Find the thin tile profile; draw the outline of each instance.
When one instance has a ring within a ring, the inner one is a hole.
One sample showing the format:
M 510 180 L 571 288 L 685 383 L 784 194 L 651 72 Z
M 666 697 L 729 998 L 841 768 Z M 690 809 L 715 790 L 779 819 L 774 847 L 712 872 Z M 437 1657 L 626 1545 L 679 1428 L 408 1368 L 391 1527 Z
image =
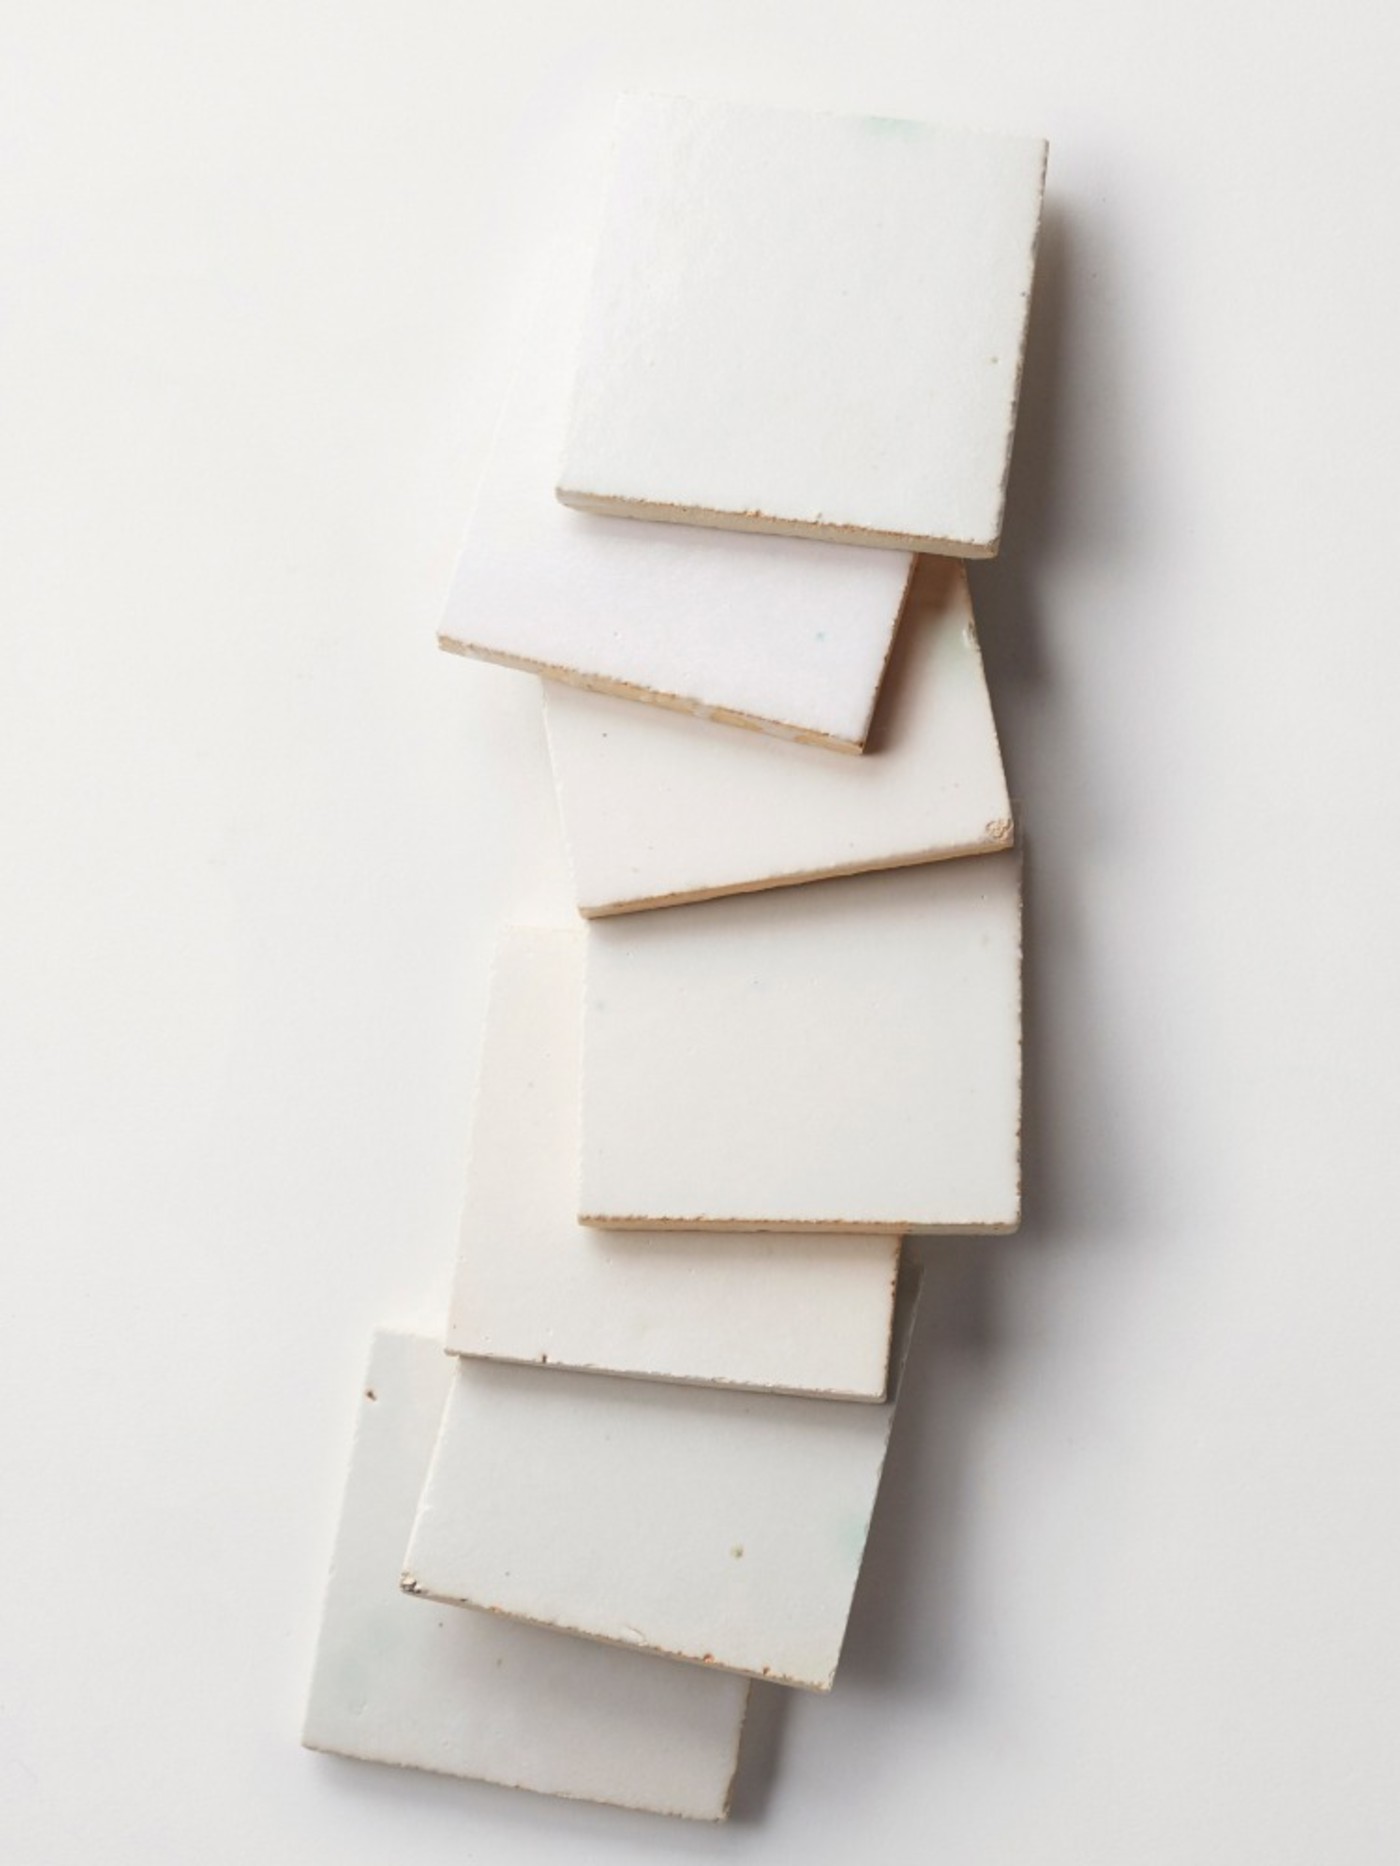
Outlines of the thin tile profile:
M 508 930 L 496 952 L 472 1125 L 466 1199 L 445 1345 L 456 1354 L 582 1370 L 875 1401 L 886 1391 L 898 1241 L 886 1235 L 841 1237 L 610 1232 L 580 1226 L 576 1209 L 584 929 Z
M 748 1690 L 743 1682 L 496 1618 L 407 1599 L 399 1587 L 403 1552 L 456 1364 L 435 1341 L 385 1330 L 376 1334 L 359 1404 L 359 1415 L 303 1730 L 306 1746 L 350 1757 L 418 1768 L 556 1795 L 708 1820 L 725 1818 Z
M 844 751 L 859 751 L 865 740 L 913 561 L 907 554 L 631 522 L 566 509 L 552 496 L 577 348 L 578 318 L 567 282 L 580 270 L 568 246 L 559 261 L 564 283 L 538 315 L 508 398 L 469 523 L 438 639 L 444 648 L 580 686 Z
M 448 1403 L 408 1552 L 403 1586 L 413 1591 L 632 1647 L 815 1690 L 828 1690 L 833 1681 L 886 1452 L 893 1408 L 641 1382 L 463 1360 Z M 901 1304 L 901 1334 L 907 1336 L 910 1303 Z
M 556 687 L 545 688 L 550 751 L 578 908 L 587 917 L 621 913 L 845 874 L 916 864 L 1006 848 L 1013 838 L 1011 811 L 963 566 L 954 559 L 925 558 L 916 575 L 865 753 L 860 759 L 833 759 L 807 746 L 709 730 L 702 722 Z
M 1040 139 L 949 129 L 922 123 L 640 95 L 621 100 L 606 211 L 558 491 L 563 502 L 586 509 L 971 557 L 993 556 L 999 543 L 1043 194 L 1046 146 Z
M 1019 1222 L 1020 1006 L 1020 857 L 1010 852 L 597 921 L 588 927 L 582 1085 L 581 1222 L 612 1227 L 922 1232 L 1009 1231 Z

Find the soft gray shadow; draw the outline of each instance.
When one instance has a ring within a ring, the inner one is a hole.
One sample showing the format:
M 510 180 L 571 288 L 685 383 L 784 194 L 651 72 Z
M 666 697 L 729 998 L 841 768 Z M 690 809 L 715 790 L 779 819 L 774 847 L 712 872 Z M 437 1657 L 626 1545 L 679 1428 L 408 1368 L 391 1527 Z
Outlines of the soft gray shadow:
M 1007 1320 L 1008 1292 L 1032 1253 L 1092 1249 L 1110 1241 L 1130 1198 L 1110 1165 L 1118 1112 L 1095 1032 L 1100 1017 L 1075 933 L 1083 911 L 1087 803 L 1076 777 L 1071 706 L 1056 682 L 1041 575 L 1051 562 L 1113 551 L 1112 535 L 1131 507 L 1131 458 L 1117 408 L 1114 348 L 1082 335 L 1102 312 L 1107 255 L 1092 253 L 1090 232 L 1051 209 L 1045 223 L 1002 553 L 970 572 L 979 631 L 1027 862 L 1023 1143 L 1024 1226 L 1015 1238 L 928 1239 L 905 1246 L 925 1265 L 920 1307 L 904 1375 L 897 1421 L 835 1689 L 864 1684 L 872 1697 L 957 1692 L 967 1594 L 963 1508 L 978 1420 L 997 1373 L 1017 1351 Z M 456 1827 L 474 1810 L 489 1807 L 496 1826 L 603 1838 L 617 1859 L 725 1852 L 724 1831 L 585 1807 L 435 1777 L 322 1760 L 345 1793 L 372 1802 L 412 1801 Z M 741 1826 L 763 1821 L 779 1777 L 791 1694 L 778 1686 L 753 1685 L 731 1816 Z M 1065 413 L 1091 395 L 1095 446 L 1108 453 L 1085 492 L 1065 466 Z M 1103 1137 L 1091 1163 L 1075 1160 L 1060 1131 L 1067 1098 L 1073 1098 L 1075 1130 Z M 1054 1014 L 1043 1002 L 1053 983 Z
M 963 1505 L 979 1418 L 1016 1344 L 1011 1335 L 1009 1295 L 1033 1256 L 1111 1248 L 1131 1206 L 1131 1188 L 1114 1164 L 1123 1112 L 1106 1063 L 1106 1009 L 1097 1002 L 1081 936 L 1092 854 L 1087 787 L 1078 779 L 1072 700 L 1058 685 L 1045 589 L 1050 565 L 1115 555 L 1112 532 L 1132 507 L 1132 461 L 1112 374 L 1117 354 L 1104 327 L 1108 255 L 1092 252 L 1092 231 L 1052 209 L 1044 226 L 1003 547 L 995 561 L 969 567 L 975 612 L 1025 860 L 1023 1163 L 1024 1226 L 1014 1238 L 927 1239 L 909 1244 L 926 1265 L 921 1308 L 882 1488 L 842 1658 L 841 1678 L 885 1691 L 956 1691 L 966 1601 Z M 1095 463 L 1081 492 L 1066 456 L 1084 454 L 1065 429 L 1075 407 L 1091 405 Z
M 905 1247 L 923 1260 L 924 1272 L 919 1312 L 902 1383 L 894 1431 L 835 1687 L 860 1681 L 876 1692 L 904 1689 L 925 1693 L 931 1679 L 946 1682 L 958 1628 L 959 1531 L 968 1439 L 966 1405 L 978 1375 L 998 1349 L 995 1308 L 995 1273 L 988 1250 L 998 1248 L 994 1239 L 939 1239 Z
M 1089 974 L 1083 935 L 1096 830 L 1093 789 L 1084 774 L 1076 707 L 1060 676 L 1051 629 L 1073 630 L 1074 616 L 1050 608 L 1047 592 L 1058 566 L 1115 558 L 1114 529 L 1129 522 L 1133 496 L 1133 462 L 1116 383 L 1117 350 L 1106 315 L 1112 258 L 1094 247 L 1092 226 L 1061 211 L 1046 214 L 1002 549 L 996 560 L 970 567 L 974 607 L 1025 863 L 1024 981 L 1025 1015 L 1023 1154 L 1024 1226 L 1014 1242 L 993 1247 L 994 1260 L 1010 1265 L 1026 1250 L 1111 1236 L 1126 1215 L 1131 1195 L 1114 1166 L 1125 1150 L 1114 1141 L 1124 1115 L 1104 1058 L 1107 1014 Z M 1083 1156 L 1084 1136 L 1093 1134 L 1093 1157 Z M 1091 416 L 1092 444 L 1081 437 Z
M 778 1777 L 785 1727 L 792 1694 L 788 1689 L 756 1680 L 751 1687 L 730 1814 L 731 1823 L 757 1825 L 765 1815 Z

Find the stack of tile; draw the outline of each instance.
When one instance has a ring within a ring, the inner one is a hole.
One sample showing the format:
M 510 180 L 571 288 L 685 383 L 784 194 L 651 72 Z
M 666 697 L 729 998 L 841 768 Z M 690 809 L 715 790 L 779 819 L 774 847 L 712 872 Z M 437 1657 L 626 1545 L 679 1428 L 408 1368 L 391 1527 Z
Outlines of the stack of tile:
M 448 604 L 443 646 L 538 673 L 580 924 L 501 934 L 474 1113 L 457 1279 L 441 1340 L 381 1333 L 370 1362 L 304 1735 L 325 1750 L 675 1814 L 721 1819 L 727 1808 L 750 1677 L 824 1692 L 832 1686 L 888 1441 L 915 1290 L 898 1272 L 905 1233 L 1007 1232 L 1019 1221 L 1020 887 L 1009 806 L 962 563 L 997 550 L 1043 189 L 1044 144 L 903 123 L 644 98 L 623 101 L 604 225 L 586 285 L 563 263 L 507 405 Z

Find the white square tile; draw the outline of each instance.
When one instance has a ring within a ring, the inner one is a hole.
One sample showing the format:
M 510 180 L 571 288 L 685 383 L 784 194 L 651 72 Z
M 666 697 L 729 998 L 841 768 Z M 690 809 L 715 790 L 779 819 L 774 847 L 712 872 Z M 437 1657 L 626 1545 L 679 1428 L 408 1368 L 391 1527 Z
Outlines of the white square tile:
M 587 930 L 580 1209 L 583 1222 L 614 1227 L 962 1232 L 1011 1230 L 1019 1220 L 1020 1005 L 1020 858 L 1004 853 L 597 921 Z
M 433 1340 L 383 1330 L 376 1335 L 360 1399 L 354 1444 L 302 1736 L 307 1746 L 356 1758 L 420 1768 L 563 1796 L 703 1819 L 722 1819 L 727 1811 L 746 1700 L 745 1682 L 480 1614 L 417 1602 L 400 1591 L 402 1558 L 456 1363 Z
M 818 1690 L 831 1688 L 886 1453 L 893 1406 L 739 1393 L 464 1360 L 449 1400 L 406 1560 L 405 1585 L 426 1594 L 617 1643 Z
M 642 96 L 622 100 L 606 213 L 558 492 L 564 502 L 589 509 L 977 557 L 993 555 L 999 542 L 1041 208 L 1047 146 L 1039 139 L 940 128 L 924 123 Z
M 579 316 L 569 282 L 580 269 L 567 242 L 560 256 L 561 285 L 537 319 L 511 390 L 470 520 L 438 639 L 445 648 L 578 685 L 844 750 L 859 750 L 865 738 L 911 568 L 908 554 L 632 522 L 567 510 L 553 494 L 577 349 Z
M 1011 812 L 963 567 L 953 559 L 926 558 L 915 578 L 865 753 L 858 759 L 835 759 L 808 746 L 710 730 L 703 722 L 553 686 L 545 693 L 550 749 L 578 907 L 589 917 L 1005 848 L 1012 839 Z
M 878 1401 L 885 1394 L 898 1242 L 885 1235 L 842 1237 L 611 1232 L 582 1227 L 577 1218 L 579 1083 L 585 933 L 576 928 L 508 931 L 496 955 L 472 1128 L 467 1190 L 446 1346 L 459 1354 L 585 1370 Z

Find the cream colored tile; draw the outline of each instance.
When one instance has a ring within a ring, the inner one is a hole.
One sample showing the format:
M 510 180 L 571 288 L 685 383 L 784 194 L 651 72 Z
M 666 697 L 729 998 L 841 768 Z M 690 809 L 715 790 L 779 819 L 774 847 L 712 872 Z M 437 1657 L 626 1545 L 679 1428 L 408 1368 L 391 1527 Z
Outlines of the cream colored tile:
M 953 560 L 928 558 L 917 573 L 865 753 L 860 759 L 834 759 L 808 746 L 713 730 L 696 720 L 548 685 L 545 697 L 550 750 L 578 907 L 587 916 L 601 915 L 1004 848 L 1012 838 L 1011 812 L 963 567 Z
M 435 1341 L 384 1330 L 377 1334 L 359 1402 L 353 1454 L 328 1587 L 303 1733 L 307 1746 L 356 1758 L 420 1768 L 563 1796 L 712 1820 L 726 1814 L 746 1700 L 745 1682 L 485 1615 L 434 1606 L 406 1597 L 399 1586 L 403 1552 L 456 1364 Z
M 508 931 L 497 952 L 473 1119 L 465 1205 L 447 1337 L 450 1350 L 478 1357 L 667 1379 L 876 1400 L 885 1393 L 898 1242 L 887 1236 L 688 1235 L 598 1231 L 577 1223 L 577 1167 L 584 931 L 576 928 Z
M 1041 208 L 1046 148 L 1037 137 L 989 135 L 920 123 L 648 96 L 623 99 L 607 207 L 559 487 L 561 500 L 590 509 L 975 557 L 993 555 L 999 542 Z
M 625 1645 L 822 1691 L 833 1682 L 892 1424 L 893 1406 L 740 1393 L 463 1361 L 449 1400 L 407 1556 L 405 1585 L 421 1593 Z
M 561 284 L 535 322 L 502 417 L 469 523 L 439 636 L 442 647 L 569 683 L 847 751 L 858 751 L 865 739 L 909 576 L 910 556 L 855 547 L 646 524 L 566 510 L 553 495 L 578 341 L 577 291 L 568 284 L 580 270 L 572 239 L 560 248 Z
M 589 1224 L 702 1229 L 1006 1231 L 1019 1222 L 1020 1016 L 1020 858 L 1004 853 L 598 921 L 589 925 L 584 1020 L 580 1214 Z

